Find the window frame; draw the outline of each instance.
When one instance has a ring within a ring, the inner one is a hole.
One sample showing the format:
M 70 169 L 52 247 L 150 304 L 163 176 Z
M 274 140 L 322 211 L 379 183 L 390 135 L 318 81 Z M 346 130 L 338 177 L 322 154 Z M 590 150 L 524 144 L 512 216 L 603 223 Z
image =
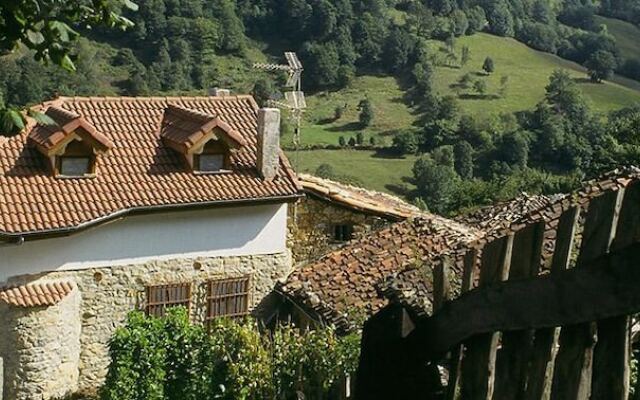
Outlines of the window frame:
M 92 176 L 94 173 L 94 157 L 87 155 L 88 156 L 78 155 L 61 155 L 57 157 L 57 172 L 60 177 L 66 177 L 71 178 Z M 85 173 L 81 174 L 67 174 L 63 172 L 63 163 L 65 159 L 87 159 L 87 169 Z
M 353 239 L 354 235 L 354 223 L 339 223 L 337 224 L 332 224 L 330 234 L 331 234 L 331 238 L 334 243 L 344 243 L 349 241 Z M 338 232 L 339 229 L 342 232 Z
M 230 158 L 230 150 L 226 144 L 221 140 L 211 139 L 203 147 L 201 152 L 194 155 L 193 165 L 194 171 L 200 174 L 215 174 L 229 172 L 231 163 Z M 202 170 L 200 160 L 201 156 L 212 156 L 215 155 L 221 155 L 223 159 L 222 166 L 219 170 Z
M 80 178 L 91 177 L 95 175 L 96 156 L 95 155 L 92 148 L 83 142 L 78 140 L 73 140 L 65 146 L 64 153 L 55 156 L 55 175 L 62 178 Z M 78 159 L 82 158 L 88 160 L 88 167 L 86 172 L 81 175 L 68 175 L 63 173 L 62 168 L 63 159 L 74 159 L 72 158 Z
M 213 279 L 206 280 L 206 294 L 205 298 L 206 304 L 205 325 L 209 326 L 214 319 L 221 318 L 227 318 L 236 319 L 245 317 L 250 315 L 249 307 L 251 299 L 252 287 L 252 279 L 250 275 L 243 275 L 245 276 L 227 278 Z M 243 310 L 239 312 L 229 313 L 226 306 L 229 303 L 225 303 L 225 310 L 224 314 L 219 313 L 213 314 L 213 307 L 216 300 L 224 300 L 228 301 L 234 299 L 244 299 L 244 304 L 241 303 Z M 226 292 L 222 285 L 234 283 L 244 285 L 245 290 L 231 293 Z M 220 285 L 223 293 L 213 294 L 213 285 Z
M 180 306 L 185 306 L 189 315 L 191 314 L 192 298 L 192 294 L 193 286 L 192 282 L 179 282 L 177 283 L 161 284 L 147 285 L 145 288 L 146 297 L 145 312 L 146 316 L 165 317 L 167 309 L 168 309 Z M 171 295 L 165 292 L 168 298 L 159 300 L 152 300 L 152 290 L 171 290 L 169 289 L 186 290 L 185 296 L 178 299 L 170 299 Z M 154 311 L 156 308 L 162 310 L 161 313 L 151 312 L 152 308 Z

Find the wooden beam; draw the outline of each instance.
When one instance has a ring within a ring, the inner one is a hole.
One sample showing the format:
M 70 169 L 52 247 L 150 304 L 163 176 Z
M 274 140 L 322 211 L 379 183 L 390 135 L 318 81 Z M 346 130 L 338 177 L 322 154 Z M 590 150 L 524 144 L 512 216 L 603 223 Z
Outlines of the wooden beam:
M 439 312 L 430 317 L 416 321 L 416 328 L 407 338 L 422 359 L 432 359 L 445 353 L 456 345 L 478 334 L 500 331 L 547 328 L 584 323 L 598 319 L 637 313 L 640 309 L 640 293 L 637 289 L 640 285 L 640 244 L 634 244 L 622 250 L 602 256 L 585 266 L 531 278 L 497 283 L 477 288 L 445 304 Z
M 484 399 L 489 400 L 493 397 L 495 374 L 495 366 L 497 349 L 500 339 L 500 332 L 493 332 L 475 337 L 464 344 L 465 349 L 462 362 L 461 398 L 479 400 Z M 509 273 L 514 240 L 514 234 L 490 242 L 484 247 L 481 262 L 479 286 L 487 285 L 507 279 Z
M 553 377 L 554 363 L 560 330 L 557 326 L 552 328 L 546 328 L 535 331 L 532 357 L 529 364 L 526 389 L 523 399 L 528 400 L 546 400 L 550 398 Z M 553 274 L 567 269 L 569 265 L 570 255 L 573 248 L 579 213 L 577 208 L 573 207 L 565 212 L 560 216 L 556 230 L 555 246 L 551 263 L 551 273 Z

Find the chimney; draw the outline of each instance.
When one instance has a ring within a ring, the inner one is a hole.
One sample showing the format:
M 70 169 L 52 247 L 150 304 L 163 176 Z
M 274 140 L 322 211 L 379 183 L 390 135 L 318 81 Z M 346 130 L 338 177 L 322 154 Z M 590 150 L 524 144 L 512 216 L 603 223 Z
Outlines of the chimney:
M 225 89 L 216 87 L 209 89 L 209 95 L 214 96 L 224 97 L 225 96 L 229 96 L 231 92 L 229 89 Z
M 280 131 L 280 110 L 276 108 L 262 108 L 258 110 L 257 166 L 262 177 L 266 180 L 271 180 L 276 176 L 279 165 L 279 153 L 280 149 L 279 145 Z

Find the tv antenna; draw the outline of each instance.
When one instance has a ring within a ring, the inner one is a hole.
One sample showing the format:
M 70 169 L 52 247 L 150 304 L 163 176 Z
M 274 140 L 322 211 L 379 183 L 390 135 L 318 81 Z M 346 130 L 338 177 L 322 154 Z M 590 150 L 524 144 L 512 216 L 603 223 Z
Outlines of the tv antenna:
M 301 89 L 301 76 L 303 71 L 303 67 L 295 52 L 285 52 L 284 55 L 287 61 L 287 65 L 279 64 L 255 63 L 252 68 L 270 71 L 285 71 L 288 77 L 284 87 L 292 89 L 285 92 L 283 101 L 279 100 L 267 100 L 270 106 L 281 108 L 288 110 L 294 123 L 294 131 L 293 142 L 296 153 L 296 167 L 297 163 L 298 148 L 300 143 L 300 130 L 302 115 L 307 106 L 304 94 Z

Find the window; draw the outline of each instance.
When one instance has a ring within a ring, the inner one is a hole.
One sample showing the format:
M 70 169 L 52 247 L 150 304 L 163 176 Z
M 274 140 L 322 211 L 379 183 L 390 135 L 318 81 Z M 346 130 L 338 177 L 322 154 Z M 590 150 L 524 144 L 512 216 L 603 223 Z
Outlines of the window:
M 57 157 L 57 173 L 62 176 L 71 177 L 83 177 L 92 174 L 94 171 L 94 157 L 92 148 L 86 145 L 77 139 L 67 144 L 63 154 Z
M 339 224 L 333 226 L 333 240 L 339 242 L 343 242 L 351 240 L 353 236 L 353 225 L 349 224 Z
M 62 156 L 61 155 L 60 161 L 59 171 L 61 175 L 66 176 L 83 176 L 91 173 L 91 157 Z
M 198 157 L 198 165 L 197 167 L 199 171 L 208 172 L 213 172 L 222 170 L 224 167 L 224 154 L 203 154 Z
M 236 318 L 248 315 L 249 300 L 250 282 L 250 277 L 237 278 L 208 281 L 207 294 L 207 312 L 206 321 L 209 322 L 218 317 L 229 317 Z
M 174 284 L 151 286 L 147 286 L 147 305 L 146 309 L 147 315 L 161 317 L 165 315 L 167 309 L 172 307 L 183 306 L 189 309 L 190 307 L 191 289 L 191 283 L 177 283 L 179 284 Z
M 226 145 L 222 142 L 218 140 L 211 140 L 204 145 L 204 146 L 201 154 L 197 155 L 195 159 L 195 170 L 202 172 L 219 172 L 228 169 L 229 161 L 229 151 Z

